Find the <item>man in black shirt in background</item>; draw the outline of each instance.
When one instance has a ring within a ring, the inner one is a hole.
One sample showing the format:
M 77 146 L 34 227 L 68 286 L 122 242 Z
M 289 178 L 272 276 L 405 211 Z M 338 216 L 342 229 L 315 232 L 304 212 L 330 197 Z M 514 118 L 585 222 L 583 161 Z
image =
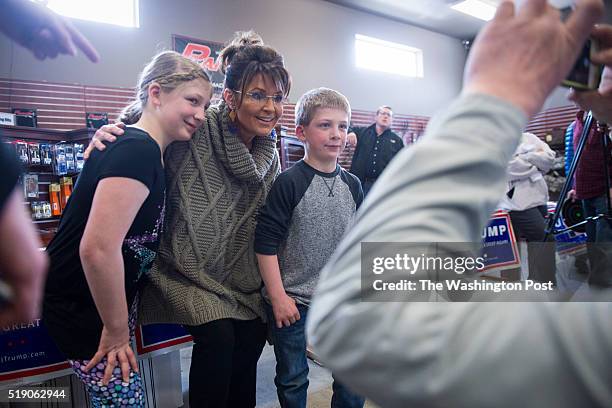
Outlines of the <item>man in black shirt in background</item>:
M 387 106 L 382 106 L 377 109 L 375 119 L 375 123 L 367 127 L 355 127 L 351 128 L 347 137 L 348 143 L 356 146 L 352 161 L 351 172 L 359 178 L 362 184 L 364 195 L 368 193 L 373 184 L 383 171 L 391 160 L 403 147 L 403 140 L 395 133 L 391 129 L 393 114 L 391 107 Z

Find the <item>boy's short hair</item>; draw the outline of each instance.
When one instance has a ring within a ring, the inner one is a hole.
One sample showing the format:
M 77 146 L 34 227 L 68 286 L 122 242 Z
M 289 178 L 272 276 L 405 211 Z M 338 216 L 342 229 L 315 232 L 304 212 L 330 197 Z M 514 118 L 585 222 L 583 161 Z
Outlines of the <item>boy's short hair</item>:
M 301 125 L 305 126 L 309 125 L 317 109 L 321 108 L 338 109 L 347 113 L 349 123 L 350 123 L 351 113 L 350 105 L 348 99 L 340 93 L 332 89 L 321 87 L 305 92 L 299 99 L 295 107 L 295 123 L 297 127 Z

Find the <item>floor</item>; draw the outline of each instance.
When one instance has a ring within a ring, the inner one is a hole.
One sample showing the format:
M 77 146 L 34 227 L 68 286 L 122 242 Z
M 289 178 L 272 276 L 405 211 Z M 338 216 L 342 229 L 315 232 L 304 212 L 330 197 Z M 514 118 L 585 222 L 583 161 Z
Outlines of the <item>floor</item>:
M 278 400 L 274 383 L 275 363 L 275 358 L 273 348 L 267 344 L 258 363 L 257 394 L 257 408 L 274 408 L 280 406 Z M 309 360 L 309 377 L 308 400 L 307 404 L 308 408 L 316 408 L 329 407 L 332 393 L 331 389 L 332 379 L 331 374 L 328 370 Z M 191 357 L 191 348 L 186 348 L 181 351 L 181 376 L 183 388 L 183 399 L 185 403 L 184 408 L 189 408 L 188 398 L 189 380 L 188 376 Z M 366 408 L 375 408 L 376 406 L 370 402 L 366 402 Z

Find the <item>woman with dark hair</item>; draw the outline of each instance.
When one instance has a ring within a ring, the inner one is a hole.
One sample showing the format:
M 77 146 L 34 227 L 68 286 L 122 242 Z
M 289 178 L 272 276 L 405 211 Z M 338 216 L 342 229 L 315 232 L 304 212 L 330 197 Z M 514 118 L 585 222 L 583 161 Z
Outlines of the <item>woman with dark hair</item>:
M 227 63 L 222 102 L 207 109 L 205 121 L 191 141 L 171 145 L 166 152 L 167 208 L 165 230 L 161 238 L 157 259 L 149 276 L 149 283 L 142 293 L 139 312 L 143 323 L 181 323 L 194 338 L 190 378 L 190 406 L 195 407 L 255 407 L 256 367 L 266 339 L 263 303 L 260 291 L 262 284 L 256 261 L 253 245 L 256 217 L 273 182 L 280 170 L 274 127 L 283 113 L 283 106 L 290 89 L 291 80 L 280 54 L 270 47 L 259 44 L 253 46 L 250 35 L 232 42 L 221 53 Z M 118 135 L 123 132 L 116 126 L 107 126 L 96 134 L 97 139 L 115 139 L 108 132 Z

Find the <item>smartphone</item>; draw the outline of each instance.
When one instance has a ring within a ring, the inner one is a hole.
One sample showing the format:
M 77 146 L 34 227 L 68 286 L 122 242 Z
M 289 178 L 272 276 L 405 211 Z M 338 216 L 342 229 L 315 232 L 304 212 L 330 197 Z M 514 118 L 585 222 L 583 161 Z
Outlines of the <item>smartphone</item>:
M 598 88 L 601 78 L 603 70 L 602 65 L 592 63 L 592 56 L 599 51 L 598 44 L 596 40 L 589 38 L 584 45 L 572 69 L 566 78 L 562 81 L 561 85 L 579 90 L 594 90 Z M 572 7 L 560 8 L 561 20 L 565 21 L 572 11 Z
M 594 90 L 598 88 L 603 70 L 603 66 L 598 64 L 593 64 L 591 61 L 591 56 L 595 54 L 598 50 L 597 42 L 593 39 L 589 39 L 583 48 L 574 66 L 567 77 L 562 82 L 562 86 L 571 87 L 580 90 Z

